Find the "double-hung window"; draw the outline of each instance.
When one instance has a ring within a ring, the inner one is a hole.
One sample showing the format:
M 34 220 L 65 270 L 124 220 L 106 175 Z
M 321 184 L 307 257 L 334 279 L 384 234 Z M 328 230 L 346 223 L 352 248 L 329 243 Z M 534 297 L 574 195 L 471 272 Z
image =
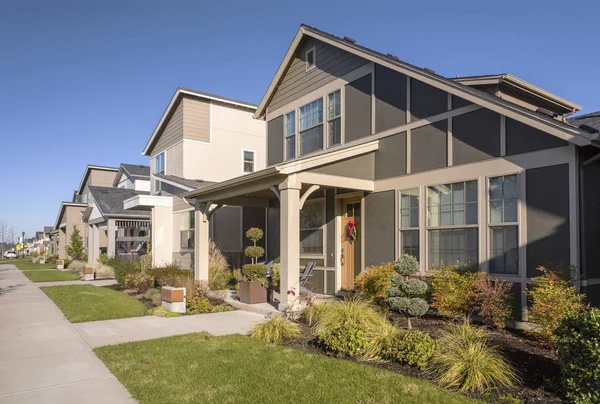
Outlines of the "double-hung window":
M 300 145 L 300 155 L 305 155 L 312 152 L 323 149 L 323 99 L 320 98 L 299 108 L 299 123 Z
M 477 197 L 478 191 L 477 181 L 467 181 L 450 184 L 446 184 L 428 187 L 427 194 L 427 204 L 429 243 L 429 263 L 431 267 L 438 267 L 444 264 L 455 264 L 478 267 L 478 201 Z
M 409 254 L 420 260 L 419 253 L 420 250 L 419 245 L 419 188 L 400 191 L 400 248 L 401 254 Z
M 329 94 L 327 97 L 328 106 L 327 111 L 328 145 L 330 147 L 341 143 L 341 92 L 342 91 L 338 90 Z
M 165 152 L 162 152 L 155 157 L 155 161 L 154 174 L 164 174 L 165 172 Z
M 324 237 L 325 215 L 325 200 L 309 201 L 308 199 L 300 212 L 300 255 L 322 255 L 324 250 Z
M 491 243 L 491 251 L 490 272 L 498 274 L 518 274 L 518 226 L 517 203 L 518 199 L 517 186 L 517 175 L 506 175 L 504 176 L 494 177 L 489 179 L 489 224 Z
M 249 173 L 254 172 L 254 152 L 252 151 L 248 151 L 244 150 L 243 153 L 243 172 L 245 173 Z
M 296 131 L 295 110 L 285 114 L 285 152 L 286 160 L 292 159 L 296 157 Z
M 195 232 L 195 211 L 189 211 L 181 213 L 180 238 L 180 248 L 183 250 L 194 250 Z

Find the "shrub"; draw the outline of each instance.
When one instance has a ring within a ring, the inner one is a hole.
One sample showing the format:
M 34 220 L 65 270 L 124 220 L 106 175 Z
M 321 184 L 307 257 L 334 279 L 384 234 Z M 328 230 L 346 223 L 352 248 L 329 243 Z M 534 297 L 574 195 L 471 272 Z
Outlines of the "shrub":
M 390 286 L 390 277 L 395 274 L 393 263 L 383 263 L 385 264 L 376 265 L 368 267 L 355 278 L 355 288 L 366 298 L 377 302 L 381 302 L 387 298 L 387 287 Z
M 63 261 L 63 268 L 68 268 L 69 266 L 72 262 L 72 260 L 66 259 L 64 260 Z
M 491 322 L 498 328 L 504 328 L 507 319 L 510 318 L 512 310 L 511 303 L 511 291 L 514 283 L 501 280 L 492 279 L 481 272 L 478 287 L 478 300 L 479 314 Z
M 279 344 L 283 341 L 297 339 L 300 335 L 299 325 L 283 317 L 274 317 L 265 322 L 255 325 L 251 333 L 251 337 L 259 339 L 268 343 Z
M 139 273 L 133 273 L 126 275 L 124 281 L 124 285 L 126 288 L 135 290 L 139 293 L 143 293 L 154 286 L 154 279 L 150 275 L 146 273 L 141 272 Z
M 83 241 L 81 237 L 79 229 L 74 225 L 73 230 L 70 237 L 70 244 L 66 246 L 66 251 L 69 256 L 74 260 L 83 260 L 85 252 L 84 250 Z
M 561 320 L 555 333 L 555 337 L 558 344 L 558 355 L 561 368 L 561 378 L 566 397 L 569 401 L 577 403 L 600 403 L 600 309 L 594 308 L 590 310 L 578 313 L 572 313 Z
M 153 315 L 155 316 L 168 318 L 175 317 L 180 317 L 181 315 L 182 314 L 176 312 L 172 312 L 161 306 L 159 306 L 148 310 L 146 314 L 149 315 Z
M 106 253 L 101 253 L 99 256 L 98 262 L 102 264 L 106 264 L 108 259 L 108 257 Z
M 360 329 L 356 326 L 351 324 L 339 324 L 328 329 L 319 335 L 319 339 L 327 349 L 338 355 L 357 356 L 363 354 L 366 350 L 368 346 L 368 341 L 364 331 Z
M 162 302 L 161 291 L 158 289 L 151 289 L 146 292 L 145 297 L 150 300 L 154 306 L 161 306 Z
M 140 268 L 142 272 L 152 272 L 152 254 L 148 253 L 143 255 L 140 258 Z
M 212 311 L 212 306 L 208 298 L 198 295 L 190 297 L 192 298 L 187 298 L 186 303 L 186 310 L 188 314 L 195 314 L 208 313 Z
M 310 326 L 317 324 L 324 311 L 328 309 L 329 302 L 322 302 L 324 303 L 313 304 L 307 307 L 301 312 L 300 317 L 300 321 L 304 322 Z
M 451 324 L 439 341 L 440 349 L 433 357 L 429 367 L 432 374 L 442 386 L 464 393 L 471 392 L 487 393 L 491 388 L 502 387 L 509 387 L 519 382 L 515 372 L 500 354 L 496 347 L 490 344 L 486 330 L 472 325 L 465 321 L 463 324 Z
M 178 266 L 174 264 L 169 265 L 164 267 L 151 269 L 152 274 L 158 287 L 165 286 L 172 286 L 177 287 L 178 284 L 185 279 L 193 279 L 194 275 L 193 271 L 191 270 L 182 269 Z
M 209 287 L 213 290 L 222 290 L 228 288 L 232 277 L 227 260 L 218 248 L 216 244 L 211 240 L 209 244 Z
M 180 278 L 178 282 L 174 287 L 180 287 L 186 289 L 186 297 L 187 299 L 198 296 L 203 297 L 207 297 L 209 289 L 206 281 L 202 281 L 196 280 L 189 278 Z
M 536 332 L 544 338 L 551 339 L 560 321 L 568 316 L 583 310 L 584 308 L 583 300 L 585 296 L 577 294 L 574 286 L 562 276 L 560 272 L 548 269 L 541 266 L 537 268 L 543 275 L 533 278 L 532 287 L 527 293 L 532 300 L 532 304 L 530 308 L 529 320 L 541 326 Z
M 259 228 L 250 228 L 246 233 L 246 237 L 253 242 L 253 245 L 246 248 L 245 251 L 245 255 L 251 259 L 253 264 L 257 264 L 257 260 L 264 255 L 264 250 L 261 246 L 257 246 L 257 242 L 262 239 L 264 235 L 263 231 Z
M 66 268 L 72 271 L 77 272 L 82 272 L 83 270 L 87 265 L 87 263 L 85 262 L 80 261 L 76 260 L 74 260 L 70 262 Z
M 45 263 L 45 259 L 42 257 L 38 256 L 34 256 L 32 259 L 32 263 L 34 264 L 38 264 L 43 260 Z
M 96 279 L 114 279 L 115 275 L 114 274 L 114 270 L 110 266 L 103 264 L 99 262 L 96 262 L 93 266 L 96 277 Z
M 437 343 L 429 334 L 418 331 L 403 331 L 391 324 L 386 325 L 367 334 L 368 347 L 365 354 L 365 358 L 370 359 L 382 359 L 407 364 L 411 366 L 422 367 L 426 366 L 430 359 L 437 352 Z
M 478 286 L 479 278 L 478 274 L 457 266 L 448 265 L 444 265 L 437 270 L 432 271 L 433 278 L 431 284 L 433 301 L 431 306 L 444 316 L 453 317 L 461 315 L 469 317 L 476 308 L 478 297 Z
M 280 284 L 281 267 L 281 263 L 274 263 L 272 266 L 271 271 L 272 275 L 273 287 L 274 289 L 278 289 Z
M 127 260 L 120 258 L 111 258 L 107 260 L 107 265 L 113 269 L 114 275 L 116 280 L 119 285 L 123 285 L 127 275 L 133 273 L 140 273 L 140 268 L 139 263 L 133 261 Z
M 395 361 L 397 358 L 398 350 L 403 334 L 402 330 L 391 324 L 388 323 L 383 326 L 369 330 L 367 336 L 369 343 L 364 355 L 364 359 L 379 359 L 391 361 Z
M 262 264 L 247 264 L 242 267 L 242 274 L 245 280 L 251 282 L 261 282 L 264 286 L 267 282 L 266 277 L 266 266 Z
M 423 281 L 416 279 L 408 279 L 407 277 L 418 272 L 419 268 L 418 262 L 413 256 L 405 254 L 401 256 L 394 264 L 394 269 L 397 274 L 390 277 L 390 285 L 387 289 L 387 297 L 386 301 L 390 308 L 406 316 L 409 330 L 411 327 L 411 317 L 419 317 L 424 315 L 430 307 L 424 298 L 428 289 L 428 285 Z

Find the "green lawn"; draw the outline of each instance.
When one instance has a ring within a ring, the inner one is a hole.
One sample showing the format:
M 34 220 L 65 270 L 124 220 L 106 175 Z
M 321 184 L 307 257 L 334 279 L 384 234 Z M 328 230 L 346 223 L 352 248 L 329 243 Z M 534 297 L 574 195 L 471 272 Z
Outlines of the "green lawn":
M 17 266 L 18 269 L 23 270 L 32 270 L 49 269 L 56 268 L 56 264 L 46 263 L 48 264 L 35 264 L 32 262 L 32 258 L 28 257 L 29 258 L 24 258 L 5 260 L 0 260 L 0 264 L 11 264 Z
M 237 335 L 215 337 L 200 333 L 96 348 L 95 352 L 141 404 L 161 403 L 197 403 L 201 402 L 220 403 L 440 403 L 448 404 L 457 403 L 465 404 L 477 402 L 469 398 L 442 389 L 429 383 L 366 365 L 283 347 L 269 345 L 247 336 Z
M 138 300 L 123 293 L 103 287 L 83 284 L 85 285 L 71 285 L 44 287 L 41 288 L 55 303 L 63 312 L 69 321 L 73 323 L 133 317 L 144 315 L 147 310 L 146 306 Z
M 31 281 L 36 282 L 46 282 L 69 281 L 81 279 L 81 275 L 66 271 L 50 270 L 46 269 L 44 270 L 29 270 L 23 271 L 23 274 L 28 277 Z

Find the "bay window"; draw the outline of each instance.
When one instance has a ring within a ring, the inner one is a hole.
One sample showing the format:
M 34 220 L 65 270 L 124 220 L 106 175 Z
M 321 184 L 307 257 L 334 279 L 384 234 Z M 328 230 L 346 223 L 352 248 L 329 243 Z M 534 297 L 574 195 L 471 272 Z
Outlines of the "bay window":
M 477 196 L 478 190 L 477 181 L 467 181 L 427 187 L 427 221 L 429 240 L 429 263 L 431 267 L 438 267 L 444 264 L 478 266 L 478 201 Z
M 400 221 L 399 225 L 400 229 L 400 248 L 401 254 L 409 254 L 420 260 L 419 253 L 419 188 L 405 190 L 400 192 Z
M 195 241 L 195 211 L 189 211 L 181 213 L 180 234 L 180 246 L 181 250 L 193 250 Z
M 507 175 L 490 178 L 489 183 L 489 219 L 488 226 L 490 230 L 491 250 L 490 272 L 498 274 L 518 274 L 518 226 L 517 203 L 518 199 L 517 188 L 517 175 Z
M 327 116 L 328 138 L 328 147 L 340 144 L 341 142 L 341 90 L 336 91 L 328 95 L 328 111 Z
M 321 199 L 322 200 L 310 201 L 311 200 L 306 201 L 300 213 L 300 255 L 323 255 L 324 247 L 325 205 L 325 201 Z
M 299 122 L 300 144 L 300 155 L 304 155 L 315 151 L 323 149 L 323 99 L 320 98 L 299 108 Z

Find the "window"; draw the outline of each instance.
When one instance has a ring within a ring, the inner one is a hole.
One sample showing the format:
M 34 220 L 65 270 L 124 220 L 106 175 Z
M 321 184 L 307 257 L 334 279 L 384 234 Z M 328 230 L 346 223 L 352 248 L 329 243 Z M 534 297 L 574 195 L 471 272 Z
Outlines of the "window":
M 195 242 L 195 211 L 189 211 L 181 213 L 180 240 L 180 248 L 183 250 L 193 250 Z
M 437 267 L 443 264 L 454 264 L 459 263 L 463 265 L 478 266 L 478 231 L 477 227 L 478 219 L 478 207 L 477 196 L 478 192 L 477 181 L 468 181 L 428 187 L 427 204 L 429 239 L 429 264 L 433 267 Z
M 405 190 L 400 192 L 400 230 L 401 254 L 409 254 L 420 260 L 419 253 L 419 188 Z
M 291 111 L 285 115 L 285 150 L 286 160 L 295 158 L 296 154 L 296 132 L 295 111 Z
M 154 194 L 157 194 L 161 192 L 162 186 L 162 181 L 158 180 L 154 180 Z
M 341 143 L 341 92 L 342 91 L 338 90 L 334 92 L 329 94 L 328 97 L 327 123 L 328 131 L 328 146 L 332 146 L 337 145 Z
M 322 199 L 317 201 L 306 201 L 300 213 L 300 255 L 322 255 L 323 253 L 325 217 L 325 203 Z
M 306 71 L 308 71 L 315 67 L 316 67 L 316 51 L 315 47 L 312 48 L 306 51 L 305 57 L 306 63 Z
M 166 153 L 162 152 L 155 157 L 155 165 L 154 174 L 163 174 L 165 171 L 165 154 Z
M 249 173 L 254 172 L 254 152 L 252 151 L 245 151 L 244 149 L 243 154 L 243 172 L 245 173 Z
M 323 99 L 320 98 L 312 102 L 299 108 L 299 120 L 300 142 L 300 155 L 304 155 L 315 151 L 323 149 Z
M 518 242 L 517 187 L 517 179 L 516 175 L 509 175 L 490 178 L 489 183 L 489 198 L 490 208 L 489 223 L 491 243 L 491 251 L 490 272 L 500 274 L 518 274 Z

